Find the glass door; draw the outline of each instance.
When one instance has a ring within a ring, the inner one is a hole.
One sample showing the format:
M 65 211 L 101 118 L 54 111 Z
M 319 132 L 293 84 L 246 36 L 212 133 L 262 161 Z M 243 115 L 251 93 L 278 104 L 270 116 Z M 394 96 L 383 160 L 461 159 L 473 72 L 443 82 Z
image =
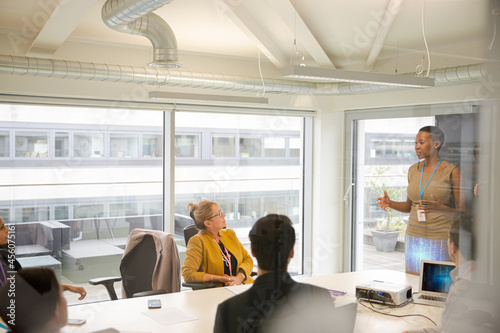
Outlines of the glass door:
M 454 114 L 449 111 L 455 110 L 454 106 L 442 107 L 421 110 L 415 109 L 396 112 L 389 110 L 380 113 L 371 111 L 348 114 L 346 121 L 347 134 L 346 160 L 350 165 L 345 166 L 349 172 L 346 176 L 346 230 L 350 230 L 350 234 L 345 237 L 348 243 L 345 269 L 353 271 L 372 269 L 389 269 L 405 272 L 405 233 L 409 215 L 392 210 L 385 211 L 378 207 L 377 198 L 383 196 L 385 190 L 393 201 L 403 201 L 407 200 L 408 171 L 410 166 L 418 161 L 414 148 L 416 135 L 421 127 L 431 125 L 439 126 L 445 133 L 446 141 L 440 153 L 443 159 L 459 167 L 462 173 L 464 191 L 469 202 L 472 200 L 473 187 L 475 182 L 474 167 L 474 152 L 477 147 L 475 131 L 476 118 L 472 108 L 464 108 L 469 112 Z

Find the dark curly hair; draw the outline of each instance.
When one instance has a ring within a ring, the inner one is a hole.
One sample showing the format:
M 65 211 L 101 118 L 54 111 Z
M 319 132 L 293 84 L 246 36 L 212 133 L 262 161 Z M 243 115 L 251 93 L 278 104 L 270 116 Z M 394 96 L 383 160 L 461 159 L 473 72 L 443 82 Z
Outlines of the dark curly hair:
M 442 146 L 443 146 L 445 141 L 445 137 L 444 133 L 439 127 L 433 126 L 424 126 L 418 131 L 421 132 L 425 132 L 430 133 L 431 138 L 434 142 L 439 141 L 440 143 L 438 150 L 440 150 Z

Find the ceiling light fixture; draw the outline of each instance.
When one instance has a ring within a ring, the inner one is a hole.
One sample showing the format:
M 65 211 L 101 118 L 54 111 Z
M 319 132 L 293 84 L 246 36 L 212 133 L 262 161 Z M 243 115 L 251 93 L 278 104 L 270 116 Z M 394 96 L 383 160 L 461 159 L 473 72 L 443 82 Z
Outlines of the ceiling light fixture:
M 268 104 L 268 98 L 258 97 L 237 96 L 227 95 L 197 94 L 199 93 L 183 93 L 160 91 L 149 91 L 149 99 L 160 99 L 179 100 L 188 101 L 186 100 L 195 101 L 222 102 L 233 103 L 240 103 L 263 104 Z
M 419 88 L 432 87 L 436 84 L 434 78 L 420 77 L 415 77 L 407 75 L 398 75 L 378 73 L 353 71 L 345 70 L 322 68 L 298 66 L 290 66 L 282 69 L 282 74 L 284 77 L 291 78 L 300 79 L 308 81 L 347 82 L 373 84 L 388 85 Z

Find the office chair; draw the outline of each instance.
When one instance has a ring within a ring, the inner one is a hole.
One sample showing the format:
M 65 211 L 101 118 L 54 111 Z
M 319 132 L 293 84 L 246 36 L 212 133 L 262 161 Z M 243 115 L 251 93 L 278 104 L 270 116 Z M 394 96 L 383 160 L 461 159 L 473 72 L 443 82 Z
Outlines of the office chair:
M 124 298 L 139 297 L 180 291 L 180 259 L 174 239 L 172 235 L 161 231 L 141 229 L 134 229 L 128 237 L 124 255 L 120 264 L 120 269 L 121 277 L 111 277 L 97 278 L 89 280 L 90 285 L 102 285 L 106 288 L 111 299 L 114 300 L 118 299 L 114 287 L 114 282 L 122 281 L 122 294 Z
M 190 288 L 193 290 L 198 290 L 202 289 L 215 288 L 216 284 L 212 283 L 192 282 L 190 283 L 186 282 L 182 282 L 182 286 Z M 199 230 L 198 230 L 194 224 L 193 225 L 189 225 L 184 228 L 184 236 L 186 247 L 187 247 L 190 238 L 198 233 Z
M 194 224 L 193 225 L 189 225 L 185 227 L 183 231 L 184 235 L 185 242 L 186 248 L 188 243 L 188 242 L 191 237 L 197 234 L 199 230 L 198 230 Z

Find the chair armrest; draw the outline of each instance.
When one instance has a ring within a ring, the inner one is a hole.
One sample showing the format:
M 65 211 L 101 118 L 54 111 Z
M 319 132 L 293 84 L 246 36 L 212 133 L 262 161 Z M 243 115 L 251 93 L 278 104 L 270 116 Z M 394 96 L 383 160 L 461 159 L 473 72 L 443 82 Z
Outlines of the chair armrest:
M 217 284 L 213 283 L 209 283 L 195 282 L 190 283 L 184 282 L 183 281 L 182 286 L 191 288 L 194 290 L 206 289 L 211 288 L 215 288 Z
M 135 293 L 134 293 L 132 297 L 137 297 L 150 296 L 155 295 L 164 294 L 168 293 L 168 291 L 161 289 L 157 290 L 154 290 L 146 291 Z
M 94 285 L 102 285 L 106 288 L 111 299 L 112 300 L 116 300 L 118 299 L 116 293 L 114 289 L 114 282 L 118 282 L 122 280 L 122 278 L 120 277 L 103 277 L 101 278 L 97 278 L 91 279 L 89 280 L 89 284 Z

